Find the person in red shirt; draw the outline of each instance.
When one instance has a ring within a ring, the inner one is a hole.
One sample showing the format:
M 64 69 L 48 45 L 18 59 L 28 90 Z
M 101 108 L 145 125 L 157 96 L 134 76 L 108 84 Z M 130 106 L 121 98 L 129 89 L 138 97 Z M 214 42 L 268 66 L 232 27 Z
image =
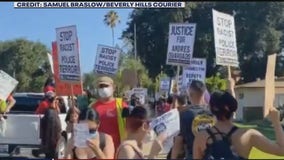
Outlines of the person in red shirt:
M 114 143 L 115 149 L 117 149 L 121 142 L 120 132 L 119 131 L 119 127 L 118 116 L 122 116 L 123 115 L 118 115 L 116 103 L 117 99 L 113 97 L 114 89 L 114 84 L 113 80 L 109 77 L 100 77 L 97 82 L 96 84 L 98 89 L 99 98 L 96 103 L 95 103 L 91 106 L 98 112 L 100 116 L 101 122 L 99 129 L 100 132 L 103 132 L 112 136 Z M 124 108 L 128 105 L 124 102 L 122 102 L 122 106 L 120 106 Z
M 45 94 L 45 99 L 41 102 L 40 103 L 35 112 L 37 114 L 44 114 L 45 112 L 51 105 L 54 100 L 55 96 L 55 93 L 51 91 L 50 91 L 46 93 Z

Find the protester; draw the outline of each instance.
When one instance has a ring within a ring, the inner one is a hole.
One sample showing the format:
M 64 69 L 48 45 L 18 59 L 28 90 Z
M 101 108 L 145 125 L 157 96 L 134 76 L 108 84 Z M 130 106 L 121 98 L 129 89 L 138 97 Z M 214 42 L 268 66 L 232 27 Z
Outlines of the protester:
M 185 146 L 186 159 L 192 159 L 193 151 L 193 143 L 196 133 L 200 131 L 201 130 L 205 129 L 214 125 L 214 119 L 207 106 L 204 102 L 204 93 L 206 89 L 206 87 L 204 83 L 203 82 L 194 80 L 191 84 L 189 90 L 189 98 L 191 102 L 191 105 L 185 110 L 180 113 L 180 134 L 177 136 L 175 142 L 174 140 L 174 145 L 171 158 L 173 159 L 177 159 L 181 149 L 182 151 L 184 147 L 185 144 Z
M 124 102 L 123 102 L 121 98 L 114 98 L 113 93 L 114 95 L 114 90 L 115 86 L 113 80 L 109 77 L 104 76 L 99 78 L 98 79 L 96 84 L 98 89 L 99 98 L 95 104 L 91 107 L 93 108 L 98 112 L 100 116 L 101 122 L 99 129 L 100 132 L 103 132 L 108 134 L 112 136 L 114 143 L 115 149 L 119 146 L 121 141 L 126 137 L 125 128 L 125 120 L 121 115 L 122 109 L 128 105 Z
M 179 112 L 181 112 L 187 109 L 188 108 L 187 103 L 187 96 L 185 95 L 179 95 L 176 97 L 177 103 L 177 108 Z M 167 156 L 167 159 L 171 159 L 172 155 L 175 155 L 172 157 L 177 157 L 177 159 L 181 158 L 182 160 L 184 157 L 184 148 L 178 148 L 173 151 L 178 153 L 172 153 L 173 149 L 171 149 Z M 181 144 L 183 143 L 183 139 L 179 136 L 176 136 L 174 139 L 174 145 L 175 143 L 177 144 Z M 178 146 L 172 146 L 175 147 L 180 147 Z M 178 142 L 175 142 L 176 141 Z
M 44 87 L 43 92 L 46 93 L 50 91 L 55 92 L 55 81 L 53 76 L 49 76 L 51 77 L 48 77 L 45 83 Z
M 47 108 L 45 110 L 43 118 L 41 119 L 40 130 L 40 136 L 42 144 L 41 149 L 37 150 L 33 150 L 32 152 L 34 156 L 38 157 L 41 152 L 45 153 L 47 159 L 48 158 L 57 158 L 58 155 L 57 150 L 57 145 L 59 140 L 61 136 L 61 124 L 60 119 L 58 113 L 58 109 L 55 102 L 56 101 L 55 97 L 51 102 L 51 105 Z
M 164 97 L 160 97 L 160 98 L 157 103 L 156 110 L 156 115 L 159 116 L 160 116 L 165 113 L 171 110 L 171 105 L 167 103 L 167 99 Z
M 147 111 L 145 108 L 146 107 L 138 106 L 132 109 L 128 108 L 124 108 L 122 113 L 123 117 L 126 117 L 126 124 L 127 136 L 126 140 L 122 142 L 122 143 L 117 150 L 116 157 L 116 159 L 145 159 L 144 154 L 142 150 L 144 141 L 147 136 L 145 135 L 150 134 L 150 132 L 149 119 Z M 162 144 L 165 139 L 165 135 L 162 133 L 154 140 L 148 158 L 151 159 L 155 158 L 159 153 L 162 149 Z
M 67 140 L 67 145 L 64 156 L 65 159 L 72 159 L 73 155 L 74 141 L 74 125 L 78 123 L 79 119 L 80 110 L 77 108 L 73 106 L 68 110 L 65 121 L 66 121 L 67 125 L 66 127 L 66 131 L 67 133 L 71 133 L 71 137 Z
M 98 132 L 98 128 L 99 128 L 101 122 L 99 114 L 97 111 L 91 108 L 85 108 L 80 114 L 79 119 L 79 123 L 86 123 L 89 127 L 90 136 L 91 138 L 87 140 L 88 148 L 83 148 L 75 147 L 73 151 L 74 151 L 74 159 L 95 159 L 93 158 L 100 159 L 113 159 L 114 157 L 115 150 L 114 148 L 114 144 L 111 136 L 102 132 Z
M 10 111 L 14 106 L 16 102 L 16 101 L 11 93 L 7 98 L 6 101 L 4 101 L 0 99 L 0 115 L 2 112 L 2 114 L 10 112 Z
M 47 109 L 51 106 L 51 104 L 54 100 L 56 95 L 55 94 L 53 91 L 49 91 L 45 93 L 45 95 L 44 100 L 40 102 L 35 112 L 37 114 L 44 114 Z
M 237 101 L 230 93 L 223 91 L 219 91 L 212 94 L 210 100 L 210 109 L 217 119 L 217 122 L 214 127 L 205 131 L 199 132 L 196 136 L 194 143 L 194 153 L 193 158 L 196 159 L 248 159 L 252 146 L 266 153 L 274 154 L 275 155 L 284 156 L 284 133 L 281 126 L 279 119 L 279 112 L 275 108 L 271 108 L 269 112 L 269 117 L 274 127 L 276 142 L 272 142 L 258 131 L 254 129 L 243 129 L 239 128 L 234 125 L 232 120 L 233 114 L 237 109 L 238 105 Z

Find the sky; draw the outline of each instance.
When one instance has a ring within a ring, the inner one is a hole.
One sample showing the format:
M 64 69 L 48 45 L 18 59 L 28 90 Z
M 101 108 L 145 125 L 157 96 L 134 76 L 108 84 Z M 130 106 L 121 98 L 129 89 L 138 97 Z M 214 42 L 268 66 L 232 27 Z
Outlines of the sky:
M 43 42 L 50 50 L 52 41 L 56 40 L 56 35 L 55 28 L 73 25 L 77 25 L 77 32 L 80 43 L 80 59 L 82 73 L 92 72 L 95 60 L 97 45 L 100 44 L 112 46 L 112 33 L 110 28 L 103 23 L 104 16 L 110 9 L 14 9 L 13 2 L 0 2 L 0 41 L 11 40 L 17 38 L 25 38 L 29 40 Z M 118 13 L 121 22 L 115 27 L 114 31 L 115 43 L 122 47 L 122 42 L 119 38 L 124 30 L 127 28 L 127 23 L 129 20 L 129 16 L 133 9 L 113 9 Z

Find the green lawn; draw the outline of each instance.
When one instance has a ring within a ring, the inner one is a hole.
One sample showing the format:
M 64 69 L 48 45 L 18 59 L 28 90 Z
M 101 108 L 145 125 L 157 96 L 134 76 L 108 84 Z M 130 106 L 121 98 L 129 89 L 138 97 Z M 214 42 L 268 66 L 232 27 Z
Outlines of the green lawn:
M 275 139 L 274 131 L 272 127 L 270 127 L 269 123 L 263 122 L 255 122 L 257 123 L 245 124 L 237 123 L 236 125 L 241 128 L 252 128 L 256 129 L 262 133 L 270 139 L 272 140 L 276 140 Z M 253 148 L 250 154 L 249 159 L 284 159 L 284 157 L 281 157 L 265 153 L 255 148 Z

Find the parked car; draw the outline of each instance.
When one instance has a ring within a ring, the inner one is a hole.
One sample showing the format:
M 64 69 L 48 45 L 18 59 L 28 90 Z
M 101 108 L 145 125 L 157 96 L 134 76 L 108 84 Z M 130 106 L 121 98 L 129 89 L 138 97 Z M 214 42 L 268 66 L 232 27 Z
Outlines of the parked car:
M 0 156 L 12 156 L 20 153 L 16 153 L 22 150 L 20 148 L 38 148 L 41 146 L 40 131 L 40 121 L 43 115 L 36 115 L 35 112 L 38 105 L 44 98 L 44 93 L 15 93 L 14 96 L 16 103 L 14 107 L 11 110 L 7 117 L 4 128 L 5 132 L 2 134 L 0 134 Z M 58 158 L 62 158 L 66 147 L 67 141 L 68 136 L 66 130 L 66 125 L 65 121 L 66 113 L 60 113 L 59 115 L 61 123 L 62 128 L 60 141 L 59 139 L 57 147 Z M 68 104 L 67 95 L 61 98 L 63 98 L 66 105 L 66 111 L 69 109 Z

